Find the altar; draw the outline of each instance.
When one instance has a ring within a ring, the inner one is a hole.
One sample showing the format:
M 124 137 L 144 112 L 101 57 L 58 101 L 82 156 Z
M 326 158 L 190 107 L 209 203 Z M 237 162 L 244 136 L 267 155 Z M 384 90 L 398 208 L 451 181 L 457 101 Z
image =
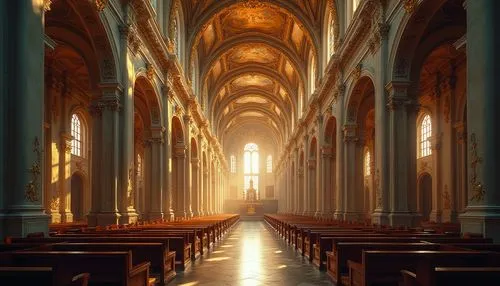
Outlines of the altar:
M 253 182 L 254 181 L 250 180 L 250 187 L 246 190 L 245 195 L 245 199 L 240 205 L 239 212 L 241 216 L 245 216 L 258 217 L 258 218 L 263 217 L 265 212 L 264 208 L 264 204 L 260 200 L 259 193 L 253 186 Z

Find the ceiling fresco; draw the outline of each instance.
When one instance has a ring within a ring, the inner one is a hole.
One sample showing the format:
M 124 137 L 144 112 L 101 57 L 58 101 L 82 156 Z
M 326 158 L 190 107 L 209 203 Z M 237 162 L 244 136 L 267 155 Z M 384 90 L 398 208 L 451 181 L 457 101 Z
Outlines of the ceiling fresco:
M 305 92 L 301 90 L 306 84 L 306 74 L 310 53 L 318 55 L 318 39 L 321 32 L 322 15 L 327 7 L 327 0 L 223 0 L 219 1 L 185 0 L 182 2 L 188 34 L 187 45 L 189 61 L 195 58 L 199 60 L 195 65 L 200 78 L 198 90 L 203 90 L 209 117 L 213 119 L 215 131 L 224 142 L 224 136 L 236 130 L 246 129 L 254 130 L 256 125 L 265 125 L 273 137 L 283 140 L 291 133 L 292 119 L 297 117 L 298 95 Z

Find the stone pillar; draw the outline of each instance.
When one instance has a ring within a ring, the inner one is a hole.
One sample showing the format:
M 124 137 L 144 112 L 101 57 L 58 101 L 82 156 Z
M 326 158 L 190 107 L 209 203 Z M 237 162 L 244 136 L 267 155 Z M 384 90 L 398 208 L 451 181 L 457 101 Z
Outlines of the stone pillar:
M 313 216 L 316 214 L 316 194 L 318 190 L 316 189 L 317 185 L 316 179 L 317 167 L 317 154 L 314 158 L 310 157 L 307 162 L 308 172 L 308 190 L 309 188 L 308 197 L 308 215 Z M 316 154 L 319 151 L 317 150 L 316 150 Z
M 332 217 L 333 213 L 332 211 L 333 193 L 332 183 L 333 179 L 331 170 L 332 160 L 333 155 L 331 146 L 323 146 L 321 149 L 321 156 L 322 166 L 321 170 L 322 188 L 320 192 L 322 194 L 320 203 L 321 203 L 322 214 L 321 215 L 325 217 Z
M 162 205 L 163 215 L 165 219 L 170 220 L 174 219 L 173 203 L 172 178 L 172 167 L 173 163 L 172 152 L 172 138 L 167 134 L 170 134 L 172 126 L 170 114 L 171 110 L 169 98 L 170 90 L 168 86 L 164 85 L 162 88 L 162 94 L 161 98 L 162 104 L 162 117 L 164 129 L 162 129 L 163 133 L 162 135 L 164 139 L 165 144 L 162 145 L 163 149 L 163 155 L 161 159 L 161 163 L 163 172 L 162 195 L 163 204 Z M 168 129 L 170 132 L 167 132 Z
M 352 220 L 356 221 L 363 217 L 362 207 L 363 201 L 363 191 L 359 184 L 363 182 L 362 178 L 357 178 L 358 173 L 357 171 L 362 165 L 356 156 L 358 141 L 359 139 L 356 135 L 357 124 L 353 123 L 348 123 L 343 126 L 345 152 L 344 153 L 344 166 L 345 170 L 344 172 L 345 180 L 344 207 L 345 205 L 344 218 L 346 220 Z
M 134 202 L 130 198 L 130 194 L 134 188 L 134 118 L 134 104 L 133 83 L 134 79 L 133 70 L 129 72 L 129 67 L 133 65 L 130 57 L 128 41 L 131 34 L 136 33 L 129 24 L 124 24 L 119 27 L 120 35 L 120 67 L 121 83 L 123 92 L 120 99 L 121 111 L 119 114 L 119 123 L 120 127 L 118 131 L 119 141 L 119 160 L 118 158 L 119 170 L 117 178 L 118 184 L 118 208 L 121 215 L 119 222 L 125 224 L 136 222 L 138 216 L 135 209 L 135 205 L 129 204 Z M 123 6 L 125 17 L 128 17 L 130 7 L 128 4 Z
M 119 123 L 120 95 L 121 89 L 116 85 L 102 85 L 101 88 L 103 94 L 101 98 L 93 103 L 91 107 L 93 115 L 93 126 L 92 147 L 93 151 L 92 164 L 92 196 L 93 208 L 88 217 L 88 223 L 93 226 L 98 225 L 103 225 L 118 224 L 121 215 L 118 212 L 118 177 L 119 169 L 118 165 L 119 157 Z
M 184 139 L 186 143 L 185 148 L 186 149 L 185 153 L 184 174 L 184 186 L 183 190 L 185 194 L 185 202 L 184 200 L 185 205 L 184 207 L 187 217 L 193 217 L 192 208 L 192 185 L 191 152 L 191 137 L 190 139 L 191 129 L 192 117 L 189 115 L 184 115 L 183 118 L 185 129 L 184 133 L 185 137 Z
M 192 199 L 193 215 L 196 216 L 200 216 L 199 199 L 199 180 L 200 160 L 197 158 L 191 158 L 192 176 L 192 195 L 193 193 Z
M 59 184 L 59 188 L 58 192 L 59 198 L 59 205 L 60 221 L 66 223 L 73 222 L 73 215 L 71 212 L 71 144 L 72 136 L 65 130 L 61 130 L 59 148 L 59 176 L 58 180 Z M 66 117 L 68 113 L 63 111 L 61 118 L 61 129 L 66 129 L 64 127 L 67 123 Z M 63 103 L 62 105 L 65 106 L 67 104 Z M 63 97 L 63 102 L 66 101 Z M 64 106 L 62 109 L 66 109 Z
M 204 199 L 204 191 L 205 187 L 204 182 L 204 174 L 205 172 L 202 160 L 203 158 L 203 151 L 202 146 L 203 138 L 202 133 L 199 133 L 197 138 L 198 140 L 198 153 L 197 151 L 198 157 L 198 166 L 199 164 L 198 173 L 198 215 L 200 216 L 204 216 L 205 214 Z
M 324 199 L 323 184 L 323 165 L 324 163 L 322 159 L 322 145 L 324 142 L 324 132 L 323 119 L 323 115 L 318 114 L 315 121 L 316 125 L 317 131 L 316 162 L 316 204 L 315 216 L 320 218 L 323 214 L 324 210 Z
M 435 120 L 431 122 L 433 123 L 432 128 L 437 130 L 433 132 L 433 136 L 429 138 L 431 146 L 432 154 L 433 175 L 432 176 L 432 209 L 429 218 L 430 221 L 441 222 L 442 208 L 441 202 L 442 192 L 442 176 L 443 156 L 441 148 L 442 140 L 440 125 L 438 122 L 440 121 L 440 116 L 436 116 Z M 439 100 L 437 100 L 437 101 L 439 105 Z M 435 111 L 439 113 L 436 109 Z
M 210 215 L 209 208 L 209 168 L 208 165 L 206 169 L 203 169 L 203 209 L 204 215 Z
M 500 139 L 498 127 L 500 120 L 500 103 L 498 99 L 499 89 L 498 79 L 500 75 L 500 65 L 498 57 L 495 55 L 500 37 L 500 30 L 496 28 L 500 20 L 498 14 L 500 8 L 496 0 L 466 0 L 467 16 L 467 95 L 468 171 L 469 176 L 468 189 L 469 203 L 465 212 L 460 218 L 463 232 L 481 233 L 487 237 L 492 237 L 496 243 L 500 243 L 500 181 L 498 177 L 498 171 L 500 167 Z
M 145 191 L 151 194 L 147 196 L 149 200 L 146 203 L 146 215 L 149 220 L 159 219 L 163 219 L 163 188 L 162 184 L 164 172 L 162 168 L 161 159 L 163 156 L 163 147 L 164 141 L 159 132 L 155 132 L 156 137 L 149 139 L 151 158 L 150 165 L 151 167 L 149 176 L 151 181 L 150 188 Z
M 306 135 L 304 135 L 303 143 L 304 147 L 304 171 L 303 169 L 304 175 L 303 196 L 303 215 L 306 215 L 304 216 L 310 215 L 309 200 L 309 137 L 306 133 Z
M 186 217 L 186 190 L 185 186 L 186 180 L 185 181 L 186 159 L 186 146 L 181 143 L 176 143 L 174 149 L 175 165 L 172 167 L 177 169 L 175 173 L 176 177 L 175 182 L 177 183 L 173 187 L 174 191 L 176 194 L 175 199 L 176 197 L 174 212 L 176 218 L 182 218 Z
M 372 222 L 376 224 L 385 225 L 389 224 L 388 214 L 389 210 L 389 159 L 389 148 L 388 115 L 386 103 L 387 103 L 387 96 L 385 87 L 387 78 L 387 72 L 386 65 L 388 61 L 388 34 L 390 27 L 387 23 L 378 23 L 377 30 L 380 40 L 380 46 L 376 54 L 377 62 L 375 89 L 375 141 L 374 160 L 375 166 L 373 175 L 374 179 L 373 189 L 375 193 L 375 209 L 372 215 Z
M 457 145 L 456 148 L 456 164 L 457 172 L 456 181 L 455 185 L 457 186 L 456 197 L 455 201 L 456 203 L 455 207 L 458 212 L 462 212 L 464 211 L 468 201 L 467 190 L 467 169 L 468 165 L 467 156 L 467 138 L 466 127 L 464 123 L 460 123 L 455 126 L 455 132 Z
M 344 171 L 344 135 L 343 130 L 344 120 L 344 106 L 343 102 L 344 100 L 345 86 L 342 82 L 341 84 L 337 86 L 337 91 L 336 112 L 337 116 L 336 125 L 336 191 L 334 217 L 336 219 L 343 219 L 343 215 L 345 211 L 344 197 L 347 192 L 345 188 L 344 181 L 345 176 Z
M 0 6 L 0 36 L 2 40 L 0 46 L 0 111 L 2 115 L 0 119 L 0 134 L 4 140 L 0 144 L 0 198 L 0 237 L 11 236 L 24 236 L 32 232 L 43 232 L 47 235 L 49 218 L 43 211 L 44 194 L 42 189 L 43 185 L 43 149 L 44 139 L 43 129 L 44 113 L 44 69 L 43 64 L 44 58 L 44 34 L 43 5 L 42 1 L 1 1 Z
M 391 82 L 387 87 L 389 94 L 388 104 L 389 110 L 389 129 L 390 133 L 389 148 L 390 152 L 389 157 L 390 190 L 389 194 L 390 208 L 389 220 L 391 225 L 413 225 L 416 215 L 410 207 L 411 202 L 416 202 L 415 188 L 416 184 L 416 140 L 414 140 L 416 132 L 415 104 L 407 95 L 409 86 L 409 82 Z

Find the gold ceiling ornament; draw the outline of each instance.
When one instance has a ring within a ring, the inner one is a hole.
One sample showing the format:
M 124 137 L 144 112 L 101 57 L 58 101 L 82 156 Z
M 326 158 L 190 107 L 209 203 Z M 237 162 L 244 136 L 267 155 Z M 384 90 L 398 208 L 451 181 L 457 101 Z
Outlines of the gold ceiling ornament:
M 415 11 L 417 6 L 418 6 L 418 0 L 404 0 L 404 9 L 405 9 L 407 13 L 411 14 Z
M 98 12 L 103 12 L 103 11 L 106 7 L 108 3 L 108 0 L 94 0 L 95 5 Z
M 266 7 L 266 4 L 259 0 L 243 0 L 243 7 L 253 9 L 259 8 L 263 8 Z
M 52 0 L 43 0 L 43 11 L 46 12 L 50 11 L 51 9 Z

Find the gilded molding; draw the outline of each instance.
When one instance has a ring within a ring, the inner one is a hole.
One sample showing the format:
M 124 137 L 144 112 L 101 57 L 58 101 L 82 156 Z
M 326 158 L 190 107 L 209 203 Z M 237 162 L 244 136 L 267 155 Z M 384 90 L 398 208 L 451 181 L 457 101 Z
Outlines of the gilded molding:
M 471 201 L 482 202 L 484 201 L 485 191 L 484 187 L 478 178 L 478 170 L 479 164 L 483 163 L 483 159 L 478 155 L 478 144 L 476 134 L 472 132 L 470 140 L 471 144 L 470 153 L 471 163 L 470 161 L 472 174 L 471 173 L 470 185 L 472 193 Z
M 40 149 L 40 144 L 37 136 L 35 136 L 33 143 L 33 153 L 35 153 L 35 160 L 32 165 L 27 171 L 31 174 L 31 179 L 25 186 L 25 199 L 30 202 L 35 202 L 39 201 L 38 193 L 39 185 L 39 179 L 41 172 L 41 155 L 42 151 Z
M 404 0 L 404 7 L 405 11 L 409 14 L 413 14 L 415 12 L 416 8 L 418 5 L 418 0 Z
M 109 0 L 94 0 L 94 3 L 97 11 L 99 12 L 103 12 L 107 5 Z

